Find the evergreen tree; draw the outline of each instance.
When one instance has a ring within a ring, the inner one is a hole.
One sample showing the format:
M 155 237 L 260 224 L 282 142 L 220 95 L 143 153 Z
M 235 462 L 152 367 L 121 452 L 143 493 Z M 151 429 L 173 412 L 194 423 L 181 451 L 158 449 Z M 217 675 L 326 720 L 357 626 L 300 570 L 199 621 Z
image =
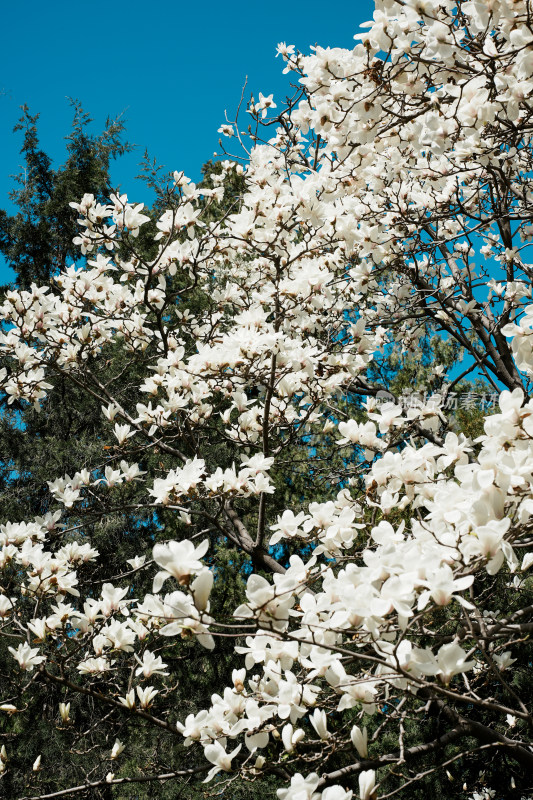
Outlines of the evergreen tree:
M 38 114 L 32 114 L 26 105 L 22 106 L 22 114 L 13 132 L 21 132 L 23 136 L 21 151 L 23 162 L 22 172 L 15 177 L 17 187 L 9 194 L 17 210 L 13 215 L 0 209 L 0 252 L 17 275 L 16 283 L 19 288 L 27 288 L 33 283 L 47 283 L 50 277 L 77 259 L 80 254 L 72 243 L 77 232 L 76 217 L 68 203 L 77 201 L 86 193 L 92 193 L 99 201 L 108 197 L 111 188 L 110 163 L 133 148 L 124 138 L 124 121 L 120 118 L 108 119 L 103 131 L 96 136 L 89 131 L 91 119 L 78 101 L 71 101 L 74 113 L 72 128 L 66 139 L 67 159 L 61 167 L 54 168 L 51 158 L 41 147 L 38 134 Z

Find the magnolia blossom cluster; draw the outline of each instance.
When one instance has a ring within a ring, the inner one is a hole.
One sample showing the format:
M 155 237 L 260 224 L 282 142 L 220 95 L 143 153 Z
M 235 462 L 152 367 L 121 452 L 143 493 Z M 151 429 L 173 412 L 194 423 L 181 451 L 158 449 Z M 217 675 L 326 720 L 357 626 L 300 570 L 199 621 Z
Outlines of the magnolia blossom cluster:
M 533 403 L 528 394 L 533 365 L 530 247 L 533 162 L 529 95 L 533 86 L 533 35 L 526 1 L 381 0 L 352 50 L 316 48 L 308 57 L 283 43 L 278 52 L 301 86 L 301 99 L 284 110 L 264 94 L 247 109 L 255 122 L 275 131 L 266 142 L 256 135 L 245 169 L 228 159 L 212 189 L 197 186 L 177 171 L 168 192 L 169 208 L 156 216 L 117 194 L 104 206 L 88 194 L 75 205 L 82 231 L 76 240 L 88 263 L 69 267 L 46 286 L 8 292 L 1 308 L 0 348 L 8 366 L 0 374 L 6 400 L 44 405 L 58 373 L 99 401 L 107 433 L 102 458 L 70 475 L 52 476 L 47 488 L 60 508 L 42 518 L 0 526 L 0 633 L 10 637 L 11 667 L 75 691 L 76 685 L 120 713 L 135 715 L 204 752 L 207 781 L 258 780 L 263 773 L 280 775 L 279 800 L 376 800 L 393 767 L 425 752 L 405 735 L 403 705 L 420 715 L 436 709 L 450 722 L 447 743 L 471 736 L 529 764 L 530 750 L 510 730 L 509 719 L 531 722 L 529 707 L 506 678 L 528 636 L 527 607 L 493 608 L 491 587 L 516 600 L 533 562 Z M 171 667 L 158 652 L 166 641 L 195 640 L 208 651 L 230 634 L 243 664 L 212 696 L 211 704 L 179 719 L 169 709 Z M 130 509 L 174 514 L 188 538 L 159 537 L 107 581 L 91 582 L 99 557 L 88 532 L 93 517 Z M 459 380 L 444 355 L 453 341 L 486 379 L 499 393 L 499 412 L 485 418 L 482 435 L 469 438 L 445 412 L 447 391 Z M 444 356 L 430 371 L 434 394 L 406 409 L 397 401 L 356 403 L 383 390 L 384 365 L 423 360 L 429 341 Z M 206 532 L 238 547 L 251 558 L 243 598 L 230 621 L 216 619 L 211 603 L 218 577 Z M 306 462 L 307 482 L 328 497 L 275 510 L 276 488 L 293 488 L 295 453 Z M 104 371 L 122 349 L 133 368 L 127 391 Z M 246 186 L 238 203 L 225 196 L 225 179 L 237 169 Z M 389 755 L 380 751 L 380 733 L 387 725 L 398 733 L 398 748 Z M 505 734 L 466 716 L 470 706 L 493 715 Z M 243 142 L 238 120 L 228 120 L 219 132 Z M 150 259 L 138 244 L 141 226 L 152 231 Z M 152 591 L 138 595 L 136 576 L 149 577 Z M 227 211 L 214 220 L 210 208 L 228 199 Z M 2 710 L 16 714 L 15 698 L 4 698 Z M 63 725 L 71 724 L 68 702 L 59 709 Z M 124 745 L 117 739 L 110 759 L 118 761 Z M 426 751 L 437 752 L 444 742 L 435 738 Z M 487 693 L 494 684 L 504 688 L 497 698 Z
M 94 674 L 108 671 L 117 661 L 109 658 L 111 652 L 133 653 L 135 643 L 140 647 L 150 632 L 157 629 L 162 636 L 195 636 L 207 648 L 213 648 L 213 640 L 208 631 L 209 596 L 213 581 L 213 573 L 199 560 L 207 549 L 207 541 L 196 547 L 190 540 L 154 546 L 153 559 L 163 569 L 154 577 L 154 593 L 139 599 L 129 599 L 129 587 L 119 587 L 105 582 L 98 596 L 79 597 L 77 569 L 98 558 L 98 551 L 86 544 L 69 543 L 55 552 L 45 548 L 50 547 L 50 531 L 57 527 L 59 517 L 56 513 L 53 528 L 47 525 L 51 518 L 29 525 L 25 523 L 3 525 L 1 529 L 2 545 L 2 565 L 7 582 L 15 571 L 21 575 L 19 598 L 0 594 L 0 616 L 4 621 L 13 615 L 19 616 L 26 597 L 37 599 L 40 615 L 26 621 L 28 640 L 40 644 L 45 642 L 52 651 L 64 648 L 67 655 L 71 642 L 78 654 L 76 667 L 79 672 Z M 9 649 L 23 671 L 30 670 L 46 661 L 39 648 L 31 648 L 26 640 Z M 145 678 L 161 673 L 157 665 L 161 660 L 142 647 L 142 661 L 136 653 L 135 658 L 141 666 L 135 673 Z M 165 580 L 172 576 L 188 589 L 161 596 L 160 592 Z M 143 568 L 145 556 L 132 560 L 131 566 L 135 569 Z M 67 594 L 72 601 L 79 598 L 76 605 L 65 601 Z
M 531 402 L 525 404 L 521 390 L 501 393 L 501 413 L 487 418 L 481 450 L 476 460 L 468 460 L 469 441 L 450 432 L 442 446 L 405 447 L 398 455 L 402 461 L 393 467 L 386 456 L 375 463 L 367 478 L 376 500 L 386 494 L 387 479 L 395 482 L 396 508 L 401 494 L 403 507 L 427 508 L 423 523 L 413 519 L 408 529 L 383 520 L 376 526 L 367 525 L 364 548 L 358 550 L 362 565 L 349 558 L 361 530 L 360 511 L 343 489 L 336 503 L 311 504 L 309 514 L 286 511 L 273 526 L 272 542 L 298 537 L 318 543 L 307 563 L 294 555 L 286 572 L 270 581 L 254 574 L 247 580 L 247 602 L 234 611 L 237 618 L 256 619 L 259 631 L 236 650 L 246 656 L 245 669 L 233 673 L 233 686 L 214 696 L 211 709 L 190 716 L 180 728 L 189 742 L 200 740 L 210 761 L 213 742 L 244 736 L 244 744 L 252 754 L 266 747 L 279 736 L 287 754 L 294 754 L 300 741 L 312 740 L 339 746 L 338 738 L 328 727 L 330 713 L 356 707 L 369 716 L 375 714 L 379 703 L 394 688 L 415 693 L 432 679 L 447 687 L 457 674 L 488 669 L 472 650 L 466 652 L 457 639 L 434 649 L 417 647 L 409 636 L 424 615 L 455 603 L 467 610 L 475 610 L 467 591 L 472 587 L 477 570 L 493 576 L 506 563 L 512 573 L 528 570 L 532 560 L 529 553 L 520 563 L 511 545 L 521 527 L 531 516 L 533 438 L 528 421 L 533 410 Z M 371 653 L 374 667 L 355 671 L 347 646 L 352 637 L 358 642 L 356 651 Z M 492 656 L 501 671 L 513 664 L 511 652 L 496 647 Z M 360 734 L 352 730 L 352 743 L 362 758 L 368 756 Z M 313 728 L 298 726 L 306 717 Z M 332 554 L 341 557 L 340 566 L 331 560 Z M 519 464 L 529 464 L 520 477 Z M 295 798 L 300 783 L 294 778 Z M 515 533 L 508 537 L 516 519 Z M 391 509 L 388 499 L 383 510 Z

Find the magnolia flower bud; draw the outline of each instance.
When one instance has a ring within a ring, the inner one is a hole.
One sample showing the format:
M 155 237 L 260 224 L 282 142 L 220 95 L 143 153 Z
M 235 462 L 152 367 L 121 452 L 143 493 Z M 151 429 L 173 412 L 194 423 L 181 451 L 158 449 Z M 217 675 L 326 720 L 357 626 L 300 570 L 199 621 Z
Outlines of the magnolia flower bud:
M 293 742 L 293 725 L 289 723 L 283 727 L 281 736 L 285 750 L 289 753 L 293 751 L 294 747 Z
M 292 737 L 292 741 L 294 746 L 295 746 L 301 741 L 305 738 L 305 733 L 303 729 L 299 728 L 294 733 Z
M 246 669 L 241 669 L 239 670 L 233 670 L 232 675 L 232 679 L 234 687 L 236 692 L 241 693 L 244 691 L 244 681 L 246 674 Z
M 327 719 L 325 711 L 320 709 L 315 709 L 315 710 L 312 716 L 310 716 L 310 721 L 317 733 L 320 738 L 325 741 L 329 738 L 331 734 L 327 731 Z
M 212 572 L 208 568 L 197 576 L 190 586 L 190 590 L 192 594 L 195 607 L 200 611 L 205 611 L 208 605 L 210 593 L 213 585 L 214 577 Z
M 35 760 L 31 769 L 35 772 L 37 772 L 41 770 L 41 755 L 39 755 Z
M 70 703 L 65 703 L 61 702 L 59 705 L 59 712 L 62 720 L 66 725 L 70 720 L 69 714 L 70 710 Z
M 375 787 L 375 779 L 376 775 L 374 770 L 368 770 L 360 773 L 359 778 L 359 788 L 360 800 L 374 800 L 376 796 L 374 791 Z
M 351 733 L 351 740 L 360 757 L 364 759 L 368 757 L 368 736 L 367 729 L 365 726 L 362 731 L 358 726 L 353 726 Z
M 125 746 L 120 740 L 116 739 L 112 749 L 110 758 L 113 760 L 117 759 L 124 750 Z

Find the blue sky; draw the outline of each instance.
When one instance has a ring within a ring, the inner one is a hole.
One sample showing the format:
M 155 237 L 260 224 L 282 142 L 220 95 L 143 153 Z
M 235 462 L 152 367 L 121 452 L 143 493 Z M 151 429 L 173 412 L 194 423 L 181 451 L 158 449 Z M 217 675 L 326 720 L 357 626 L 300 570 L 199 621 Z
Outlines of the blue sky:
M 137 150 L 115 163 L 111 178 L 134 200 L 143 202 L 147 193 L 143 185 L 134 180 L 144 148 L 169 170 L 182 169 L 194 179 L 199 177 L 201 165 L 218 149 L 218 129 L 226 108 L 230 114 L 237 106 L 244 80 L 248 76 L 248 93 L 283 96 L 290 90 L 288 76 L 282 76 L 283 62 L 274 56 L 277 42 L 287 41 L 306 53 L 311 45 L 351 47 L 359 25 L 372 17 L 374 4 L 368 0 L 335 3 L 333 8 L 324 0 L 295 4 L 284 2 L 258 3 L 228 0 L 180 3 L 167 0 L 105 4 L 27 0 L 23 3 L 7 3 L 3 6 L 0 51 L 0 208 L 10 209 L 8 193 L 13 187 L 12 175 L 18 172 L 20 135 L 11 133 L 23 102 L 41 115 L 39 126 L 42 146 L 58 165 L 65 157 L 63 137 L 68 133 L 72 116 L 67 97 L 78 98 L 93 118 L 94 131 L 102 130 L 106 117 L 125 113 L 128 139 L 137 145 Z M 0 282 L 6 279 L 10 271 L 0 265 Z

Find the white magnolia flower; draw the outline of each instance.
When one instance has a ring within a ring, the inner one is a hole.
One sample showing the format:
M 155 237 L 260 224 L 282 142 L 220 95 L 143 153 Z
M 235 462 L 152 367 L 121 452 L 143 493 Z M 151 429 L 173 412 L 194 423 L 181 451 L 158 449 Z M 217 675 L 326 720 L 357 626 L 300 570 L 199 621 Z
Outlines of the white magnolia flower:
M 374 770 L 368 770 L 360 773 L 358 781 L 359 783 L 359 790 L 360 800 L 374 800 L 375 795 L 374 791 L 376 779 L 376 774 Z
M 125 746 L 120 740 L 116 739 L 112 748 L 110 756 L 111 760 L 116 760 L 124 750 Z
M 350 736 L 353 745 L 356 749 L 360 757 L 364 759 L 368 757 L 368 735 L 366 726 L 362 730 L 356 725 L 352 727 Z
M 9 651 L 17 661 L 21 669 L 25 671 L 32 671 L 34 667 L 46 661 L 46 656 L 39 655 L 39 648 L 32 648 L 26 643 L 22 644 L 19 644 L 16 650 L 12 647 L 8 647 Z
M 154 674 L 165 676 L 169 673 L 164 671 L 167 666 L 163 661 L 162 658 L 146 650 L 143 654 L 142 661 L 135 653 L 135 659 L 140 666 L 136 669 L 135 673 L 136 677 L 142 674 L 145 678 L 149 678 Z
M 154 561 L 164 569 L 157 573 L 154 579 L 153 592 L 159 592 L 164 582 L 172 576 L 182 585 L 188 585 L 191 574 L 200 572 L 205 567 L 200 560 L 206 553 L 209 545 L 208 540 L 204 540 L 200 545 L 196 546 L 189 539 L 178 542 L 172 541 L 165 545 L 156 543 L 153 550 Z
M 213 743 L 205 746 L 204 751 L 205 756 L 209 761 L 215 765 L 209 772 L 204 782 L 208 782 L 220 771 L 230 772 L 232 768 L 231 763 L 233 758 L 240 752 L 242 745 L 239 745 L 235 748 L 230 753 L 226 753 L 226 751 L 219 741 L 215 740 Z
M 70 703 L 61 702 L 59 705 L 59 711 L 61 718 L 62 722 L 66 724 L 70 721 Z

